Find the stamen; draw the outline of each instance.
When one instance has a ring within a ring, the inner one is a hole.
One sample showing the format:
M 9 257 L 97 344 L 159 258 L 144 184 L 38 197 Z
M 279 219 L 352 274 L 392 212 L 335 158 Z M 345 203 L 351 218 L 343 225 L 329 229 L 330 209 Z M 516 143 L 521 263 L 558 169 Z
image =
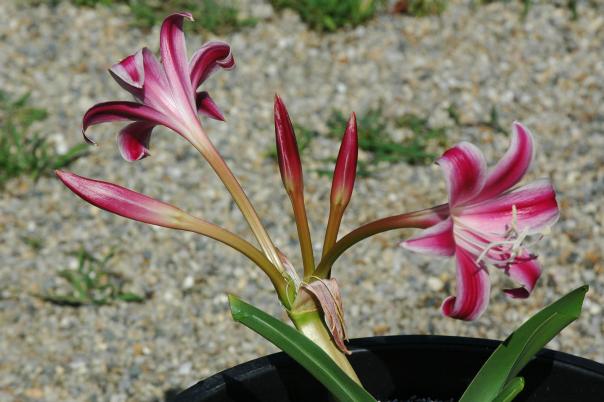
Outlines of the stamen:
M 527 257 L 520 257 L 526 249 L 523 245 L 527 245 L 525 241 L 529 236 L 528 227 L 519 232 L 518 227 L 518 212 L 515 203 L 512 207 L 512 219 L 510 225 L 506 225 L 506 230 L 501 241 L 495 241 L 488 243 L 476 259 L 476 263 L 479 264 L 488 259 L 497 267 L 503 268 L 520 261 L 525 261 Z M 487 256 L 494 250 L 499 254 L 500 260 Z M 528 260 L 533 259 L 533 255 L 529 253 Z
M 507 251 L 501 250 L 500 254 L 504 259 L 497 262 L 500 263 L 508 261 L 511 263 L 515 260 L 516 247 L 518 247 L 516 238 L 511 240 L 505 240 L 497 242 L 492 242 L 488 244 L 483 250 L 476 260 L 477 264 L 484 260 L 489 252 L 496 248 L 510 245 Z M 512 253 L 508 253 L 509 250 Z

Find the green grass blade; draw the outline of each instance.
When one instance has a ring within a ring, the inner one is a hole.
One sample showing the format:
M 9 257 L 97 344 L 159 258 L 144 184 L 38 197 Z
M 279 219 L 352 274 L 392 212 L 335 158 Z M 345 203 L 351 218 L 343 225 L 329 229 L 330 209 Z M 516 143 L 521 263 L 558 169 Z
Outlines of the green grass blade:
M 354 402 L 375 402 L 374 398 L 364 389 L 349 377 L 324 351 L 305 336 L 286 324 L 251 305 L 232 295 L 229 295 L 229 301 L 233 318 L 259 334 L 281 349 L 305 368 L 333 394 L 339 401 Z
M 69 270 L 63 270 L 59 272 L 59 276 L 64 278 L 72 287 L 75 292 L 77 292 L 79 298 L 84 299 L 88 299 L 88 292 L 89 288 L 86 282 L 84 277 L 78 272 Z
M 89 147 L 87 144 L 77 144 L 69 149 L 66 153 L 58 155 L 52 162 L 52 169 L 60 169 L 65 167 L 79 158 L 88 155 L 88 151 Z
M 127 302 L 141 303 L 145 301 L 145 297 L 142 296 L 131 292 L 123 292 L 125 293 L 120 293 L 115 297 L 119 300 Z
M 500 394 L 503 389 L 513 382 L 518 373 L 533 357 L 543 347 L 564 328 L 579 317 L 584 298 L 588 288 L 587 284 L 569 293 L 536 314 L 510 335 L 495 351 L 483 366 L 463 395 L 459 402 L 478 402 L 493 401 Z
M 66 295 L 62 295 L 50 294 L 48 295 L 41 295 L 37 296 L 43 300 L 60 306 L 80 307 L 90 302 L 86 299 L 80 299 L 82 298 Z

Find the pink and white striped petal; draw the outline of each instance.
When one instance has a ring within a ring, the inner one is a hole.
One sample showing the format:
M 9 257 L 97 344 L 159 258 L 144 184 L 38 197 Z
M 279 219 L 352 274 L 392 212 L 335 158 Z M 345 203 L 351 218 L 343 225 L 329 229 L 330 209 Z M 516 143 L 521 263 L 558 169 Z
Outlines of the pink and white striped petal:
M 185 39 L 183 29 L 183 22 L 185 18 L 193 22 L 192 14 L 183 12 L 170 15 L 163 22 L 160 33 L 160 51 L 162 63 L 169 83 L 173 91 L 174 99 L 178 102 L 180 107 L 189 107 L 191 112 L 195 112 L 194 95 L 189 73 L 188 57 L 187 56 Z
M 447 150 L 436 162 L 442 169 L 445 176 L 446 183 L 449 196 L 449 205 L 453 208 L 470 200 L 480 193 L 484 185 L 486 178 L 486 162 L 482 153 L 477 147 L 470 143 L 466 142 L 462 142 Z
M 554 188 L 548 179 L 540 179 L 511 191 L 493 199 L 486 200 L 476 205 L 466 206 L 458 212 L 457 218 L 459 222 L 480 232 L 502 234 L 514 226 L 518 232 L 526 231 L 526 234 L 533 234 L 539 232 L 555 223 L 560 215 Z M 514 216 L 514 207 L 516 211 Z
M 518 257 L 519 262 L 512 265 L 506 269 L 506 274 L 510 276 L 513 280 L 523 286 L 512 289 L 504 289 L 504 293 L 511 298 L 528 298 L 531 292 L 534 288 L 541 275 L 541 267 L 536 258 L 531 256 L 527 252 L 522 256 Z
M 496 196 L 508 190 L 520 181 L 529 169 L 533 159 L 535 150 L 533 137 L 530 131 L 519 122 L 514 122 L 513 127 L 513 132 L 509 148 L 503 157 L 492 169 L 488 174 L 485 185 L 476 201 L 488 199 Z
M 153 53 L 147 48 L 143 48 L 142 51 L 145 80 L 143 84 L 143 102 L 147 105 L 152 107 L 165 114 L 175 113 L 178 108 L 173 99 L 172 91 L 163 68 Z
M 210 96 L 206 91 L 202 91 L 196 94 L 196 101 L 197 109 L 199 113 L 216 120 L 223 121 L 225 120 L 223 116 L 218 107 Z
M 401 246 L 409 250 L 424 254 L 439 256 L 451 256 L 455 254 L 456 247 L 453 232 L 453 222 L 450 217 L 422 231 L 418 235 L 400 243 Z
M 235 64 L 234 58 L 231 52 L 230 44 L 220 41 L 212 41 L 205 44 L 193 54 L 190 63 L 190 77 L 193 89 L 195 90 L 215 71 L 219 68 L 230 69 L 234 68 Z
M 90 179 L 66 171 L 56 171 L 57 176 L 71 191 L 86 201 L 102 209 L 127 218 L 142 222 L 165 227 L 176 228 L 181 228 L 182 221 L 187 219 L 188 215 L 181 210 L 169 204 L 154 199 L 142 194 L 112 183 Z
M 120 132 L 117 139 L 120 152 L 124 159 L 130 162 L 142 159 L 150 155 L 148 150 L 151 134 L 155 124 L 147 122 L 134 122 L 124 127 Z
M 143 85 L 145 78 L 143 62 L 143 54 L 141 49 L 138 52 L 125 58 L 118 63 L 113 65 L 109 70 L 110 73 L 119 85 L 133 95 L 137 99 L 143 101 Z
M 86 130 L 93 125 L 108 122 L 129 120 L 134 121 L 143 121 L 157 125 L 160 124 L 179 132 L 178 128 L 167 118 L 163 114 L 152 108 L 135 102 L 117 101 L 96 104 L 85 113 L 83 120 L 83 127 L 82 132 L 87 142 L 94 143 L 86 134 Z
M 450 296 L 443 301 L 441 308 L 443 315 L 453 318 L 469 321 L 477 319 L 486 309 L 489 303 L 490 289 L 489 277 L 486 268 L 479 266 L 475 261 L 472 255 L 458 246 L 455 252 L 456 258 L 456 270 L 457 289 L 456 296 Z

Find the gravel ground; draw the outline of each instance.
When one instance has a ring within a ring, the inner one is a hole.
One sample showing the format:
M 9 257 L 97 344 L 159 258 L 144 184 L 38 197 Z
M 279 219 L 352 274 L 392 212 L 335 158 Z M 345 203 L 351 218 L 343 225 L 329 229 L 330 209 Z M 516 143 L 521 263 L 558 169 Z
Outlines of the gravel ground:
M 309 31 L 292 12 L 275 15 L 265 3 L 245 3 L 250 14 L 267 19 L 257 26 L 224 38 L 232 44 L 239 67 L 212 77 L 207 86 L 227 117 L 227 124 L 207 122 L 211 136 L 240 179 L 276 243 L 299 266 L 295 227 L 275 164 L 264 156 L 273 139 L 272 102 L 275 91 L 283 97 L 295 121 L 322 130 L 332 108 L 360 113 L 381 103 L 389 119 L 409 112 L 429 117 L 434 125 L 448 125 L 449 144 L 465 139 L 477 143 L 492 162 L 507 149 L 507 137 L 470 123 L 487 119 L 492 105 L 496 106 L 504 126 L 520 119 L 535 132 L 539 150 L 529 178 L 551 177 L 558 188 L 562 219 L 538 246 L 545 272 L 532 298 L 521 301 L 506 300 L 500 290 L 509 283 L 500 272 L 492 272 L 493 292 L 487 314 L 470 324 L 441 317 L 437 306 L 455 288 L 453 263 L 412 254 L 394 246 L 410 231 L 379 235 L 344 255 L 334 269 L 342 289 L 350 337 L 392 334 L 441 334 L 503 338 L 527 316 L 583 282 L 591 285 L 582 318 L 551 343 L 550 347 L 604 362 L 604 263 L 601 256 L 604 239 L 604 17 L 602 11 L 580 2 L 580 20 L 572 21 L 567 9 L 537 4 L 523 22 L 520 5 L 499 3 L 473 8 L 468 1 L 453 1 L 444 16 L 423 19 L 383 14 L 366 26 L 324 37 Z M 227 367 L 273 351 L 272 346 L 230 319 L 225 292 L 230 292 L 277 315 L 281 314 L 266 278 L 231 250 L 190 234 L 146 226 L 99 211 L 76 198 L 52 178 L 42 178 L 36 185 L 27 179 L 14 180 L 0 198 L 0 401 L 161 401 L 171 392 Z M 6 0 L 0 2 L 0 88 L 13 93 L 31 92 L 34 105 L 48 109 L 51 117 L 38 128 L 60 149 L 81 142 L 80 123 L 83 112 L 95 102 L 128 98 L 106 71 L 107 67 L 146 44 L 157 50 L 158 28 L 149 33 L 129 28 L 125 10 L 77 8 L 62 2 L 55 10 L 42 6 L 28 9 Z M 152 156 L 134 165 L 122 161 L 114 144 L 118 126 L 104 125 L 90 131 L 100 145 L 70 168 L 80 174 L 113 181 L 169 202 L 249 237 L 245 224 L 215 176 L 184 141 L 168 131 L 158 131 L 152 143 Z M 437 167 L 396 164 L 356 183 L 356 193 L 345 217 L 342 233 L 372 218 L 433 206 L 445 199 L 444 183 Z M 147 302 L 76 308 L 52 305 L 32 296 L 64 285 L 57 272 L 76 263 L 69 254 L 82 245 L 100 257 L 113 247 L 118 251 L 110 267 L 130 280 L 132 290 L 153 295 Z M 319 249 L 326 219 L 330 181 L 314 172 L 319 159 L 337 154 L 338 143 L 321 138 L 314 141 L 306 159 L 306 194 L 313 237 Z M 453 105 L 460 111 L 463 126 L 455 126 L 446 112 Z M 42 248 L 34 251 L 22 238 L 41 238 Z M 189 35 L 190 52 L 207 38 Z

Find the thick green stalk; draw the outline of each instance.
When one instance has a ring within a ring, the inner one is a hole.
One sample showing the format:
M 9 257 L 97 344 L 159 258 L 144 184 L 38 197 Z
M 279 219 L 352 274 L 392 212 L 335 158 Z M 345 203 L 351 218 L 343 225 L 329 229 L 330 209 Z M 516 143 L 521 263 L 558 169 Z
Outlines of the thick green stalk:
M 330 209 L 328 220 L 323 247 L 322 254 L 322 258 L 326 255 L 334 245 L 336 243 L 340 225 L 343 215 L 344 209 L 337 205 L 333 205 Z
M 344 353 L 339 350 L 332 340 L 330 335 L 318 310 L 309 310 L 300 312 L 292 311 L 288 312 L 290 318 L 298 330 L 310 339 L 332 358 L 336 364 L 356 382 L 362 385 L 354 370 Z
M 363 240 L 376 234 L 395 229 L 410 228 L 427 228 L 442 220 L 444 216 L 448 215 L 448 205 L 444 204 L 433 208 L 389 217 L 380 219 L 366 224 L 359 227 L 343 237 L 333 245 L 327 254 L 323 256 L 315 271 L 314 276 L 321 278 L 328 278 L 333 264 L 337 259 L 341 255 L 348 249 L 355 244 Z

